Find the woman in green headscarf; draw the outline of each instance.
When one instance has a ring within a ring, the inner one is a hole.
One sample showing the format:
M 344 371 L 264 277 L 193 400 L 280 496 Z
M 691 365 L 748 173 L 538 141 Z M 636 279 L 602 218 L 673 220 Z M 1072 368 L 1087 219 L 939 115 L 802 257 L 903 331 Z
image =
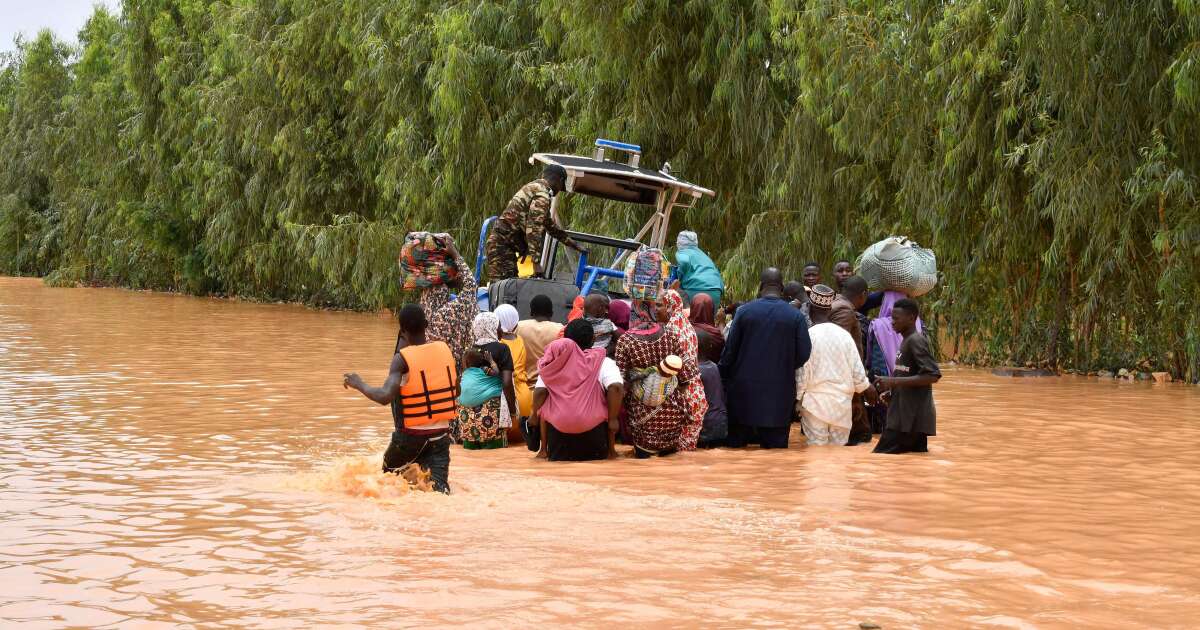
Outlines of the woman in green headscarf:
M 707 293 L 716 305 L 720 305 L 724 289 L 723 279 L 716 265 L 698 246 L 698 235 L 692 231 L 682 231 L 678 234 L 675 258 L 678 269 L 681 290 L 686 294 L 685 303 L 690 304 L 693 297 L 700 293 Z

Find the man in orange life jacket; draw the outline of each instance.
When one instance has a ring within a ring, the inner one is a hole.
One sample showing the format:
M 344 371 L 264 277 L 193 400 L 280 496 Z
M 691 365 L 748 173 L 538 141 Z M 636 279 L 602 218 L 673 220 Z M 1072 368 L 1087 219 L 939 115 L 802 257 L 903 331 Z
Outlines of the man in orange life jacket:
M 417 304 L 404 305 L 399 314 L 401 340 L 392 360 L 388 376 L 382 387 L 369 387 L 357 373 L 344 374 L 344 387 L 357 390 L 377 404 L 391 404 L 395 428 L 383 459 L 383 472 L 394 473 L 414 462 L 430 474 L 435 490 L 449 493 L 448 474 L 450 459 L 449 421 L 456 416 L 455 402 L 459 386 L 457 368 L 449 347 L 442 341 L 427 341 L 425 332 L 428 324 L 425 312 Z

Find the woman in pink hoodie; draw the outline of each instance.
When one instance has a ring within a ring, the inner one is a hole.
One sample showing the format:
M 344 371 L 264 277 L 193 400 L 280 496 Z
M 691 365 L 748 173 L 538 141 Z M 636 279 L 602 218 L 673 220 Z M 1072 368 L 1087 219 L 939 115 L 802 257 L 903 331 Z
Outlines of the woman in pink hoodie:
M 624 385 L 620 371 L 614 361 L 606 357 L 604 349 L 592 349 L 594 335 L 592 325 L 582 318 L 569 322 L 564 331 L 564 337 L 549 344 L 538 363 L 539 377 L 534 389 L 533 414 L 529 421 L 530 427 L 539 426 L 541 447 L 538 456 L 554 461 L 586 461 L 615 457 L 615 435 L 618 428 L 618 415 L 624 394 Z

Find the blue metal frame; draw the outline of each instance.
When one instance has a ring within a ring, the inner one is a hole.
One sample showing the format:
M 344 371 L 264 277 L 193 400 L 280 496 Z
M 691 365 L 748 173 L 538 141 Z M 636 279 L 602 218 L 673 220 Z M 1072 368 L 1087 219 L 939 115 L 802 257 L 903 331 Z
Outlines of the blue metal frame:
M 602 276 L 610 278 L 618 278 L 623 279 L 625 275 L 624 271 L 620 271 L 612 269 L 588 265 L 581 268 L 580 272 L 586 272 L 586 279 L 581 284 L 577 284 L 580 288 L 580 294 L 585 296 L 591 293 L 592 288 L 598 277 Z
M 491 216 L 485 220 L 482 226 L 477 247 L 477 255 L 475 264 L 474 275 L 477 285 L 481 277 L 481 271 L 486 259 L 485 245 L 487 236 L 490 226 L 499 216 Z

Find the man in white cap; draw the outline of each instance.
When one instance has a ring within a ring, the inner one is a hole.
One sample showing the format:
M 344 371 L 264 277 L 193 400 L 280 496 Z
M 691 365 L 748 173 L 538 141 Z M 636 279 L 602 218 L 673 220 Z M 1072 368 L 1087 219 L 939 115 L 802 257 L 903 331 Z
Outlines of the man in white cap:
M 866 392 L 868 398 L 874 400 L 876 394 L 867 377 L 855 341 L 845 329 L 829 320 L 835 294 L 829 286 L 818 284 L 812 288 L 810 310 L 813 324 L 808 331 L 812 342 L 812 350 L 808 362 L 796 372 L 797 392 L 796 406 L 809 445 L 847 445 L 852 425 L 852 402 L 855 394 Z

